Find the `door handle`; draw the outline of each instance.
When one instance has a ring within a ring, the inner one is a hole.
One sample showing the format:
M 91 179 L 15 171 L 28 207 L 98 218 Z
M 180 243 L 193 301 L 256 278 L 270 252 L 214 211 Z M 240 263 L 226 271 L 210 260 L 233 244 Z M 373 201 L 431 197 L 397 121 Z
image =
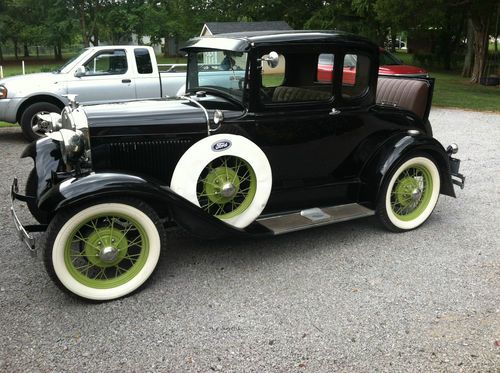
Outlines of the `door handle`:
M 122 79 L 122 83 L 131 83 L 131 79 Z
M 332 108 L 329 114 L 330 115 L 337 115 L 341 113 L 341 111 L 335 108 Z

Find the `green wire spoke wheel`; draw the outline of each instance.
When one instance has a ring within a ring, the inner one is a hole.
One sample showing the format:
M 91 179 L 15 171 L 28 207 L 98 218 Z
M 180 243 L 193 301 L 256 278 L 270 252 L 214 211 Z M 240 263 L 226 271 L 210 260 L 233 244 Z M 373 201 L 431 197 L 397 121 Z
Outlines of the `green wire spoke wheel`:
M 395 182 L 391 192 L 391 207 L 394 214 L 400 219 L 405 221 L 409 221 L 417 217 L 425 210 L 428 205 L 432 195 L 432 177 L 430 171 L 425 167 L 421 165 L 413 165 L 404 170 L 398 177 Z
M 142 225 L 129 216 L 115 214 L 111 215 L 100 215 L 92 217 L 75 228 L 67 240 L 64 253 L 66 265 L 73 278 L 84 285 L 95 288 L 112 288 L 126 283 L 139 273 L 145 264 L 149 249 L 148 237 Z
M 255 173 L 250 164 L 241 158 L 234 156 L 222 156 L 209 162 L 199 176 L 197 184 L 197 196 L 200 207 L 208 213 L 220 219 L 229 219 L 239 215 L 247 210 L 254 199 L 257 189 L 257 182 Z

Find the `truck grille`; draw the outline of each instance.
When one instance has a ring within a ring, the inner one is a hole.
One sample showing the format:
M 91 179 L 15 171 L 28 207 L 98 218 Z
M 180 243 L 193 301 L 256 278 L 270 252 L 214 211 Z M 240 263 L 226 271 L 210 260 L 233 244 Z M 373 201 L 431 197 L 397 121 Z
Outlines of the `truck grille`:
M 109 156 L 106 162 L 106 168 L 113 170 L 122 170 L 152 176 L 168 185 L 176 165 L 180 158 L 191 145 L 191 140 L 187 139 L 166 139 L 162 140 L 155 140 L 133 141 L 114 142 L 109 144 L 108 152 Z

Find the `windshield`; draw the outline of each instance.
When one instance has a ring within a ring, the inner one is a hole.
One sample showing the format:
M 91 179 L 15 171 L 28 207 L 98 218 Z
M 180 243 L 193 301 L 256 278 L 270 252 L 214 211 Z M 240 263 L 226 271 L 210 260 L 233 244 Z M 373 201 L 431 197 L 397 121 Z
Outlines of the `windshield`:
M 384 50 L 383 50 L 381 51 L 380 52 L 380 59 L 379 64 L 380 66 L 385 65 L 400 65 L 403 63 L 393 55 L 390 53 Z
M 87 50 L 85 47 L 84 49 L 82 49 L 75 55 L 71 58 L 64 64 L 56 70 L 55 71 L 56 73 L 60 73 L 68 66 L 79 57 L 83 52 Z
M 215 91 L 228 95 L 241 102 L 243 97 L 246 67 L 247 63 L 247 53 L 221 50 L 206 50 L 204 51 L 191 52 L 189 55 L 187 92 L 194 92 L 203 90 L 208 92 Z

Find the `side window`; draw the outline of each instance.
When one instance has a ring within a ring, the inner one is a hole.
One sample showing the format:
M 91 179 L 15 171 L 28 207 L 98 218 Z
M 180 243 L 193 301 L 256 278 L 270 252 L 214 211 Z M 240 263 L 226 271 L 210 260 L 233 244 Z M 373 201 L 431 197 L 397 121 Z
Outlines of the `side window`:
M 139 74 L 150 74 L 153 72 L 153 68 L 150 55 L 148 50 L 144 48 L 139 48 L 134 50 L 135 59 L 137 68 Z
M 126 54 L 124 50 L 115 50 L 111 51 L 107 50 L 104 50 L 95 55 L 92 59 L 87 62 L 84 66 L 86 70 L 86 76 L 101 75 L 118 75 L 126 73 L 128 69 L 127 59 Z
M 367 91 L 369 83 L 370 64 L 370 60 L 366 55 L 346 54 L 344 57 L 342 81 L 342 98 L 352 99 L 360 97 Z
M 286 62 L 285 57 L 281 54 L 279 54 L 279 61 L 278 65 L 274 68 L 268 66 L 267 62 L 263 61 L 261 62 L 262 72 L 262 83 L 263 87 L 267 87 L 268 88 L 281 86 L 283 84 L 285 75 Z M 261 57 L 264 58 L 268 56 L 266 55 Z
M 268 56 L 264 53 L 261 58 L 261 76 L 262 84 L 260 97 L 264 104 L 273 104 L 303 102 L 326 102 L 332 99 L 332 84 L 333 54 L 324 53 L 320 53 L 312 51 L 292 51 L 289 53 L 279 54 L 279 64 L 275 67 L 270 67 L 267 61 L 263 60 Z M 324 67 L 324 72 L 320 72 L 320 66 Z
M 334 59 L 334 54 L 328 54 L 324 53 L 319 55 L 318 59 L 317 76 L 317 82 L 322 83 L 332 84 L 333 77 Z

